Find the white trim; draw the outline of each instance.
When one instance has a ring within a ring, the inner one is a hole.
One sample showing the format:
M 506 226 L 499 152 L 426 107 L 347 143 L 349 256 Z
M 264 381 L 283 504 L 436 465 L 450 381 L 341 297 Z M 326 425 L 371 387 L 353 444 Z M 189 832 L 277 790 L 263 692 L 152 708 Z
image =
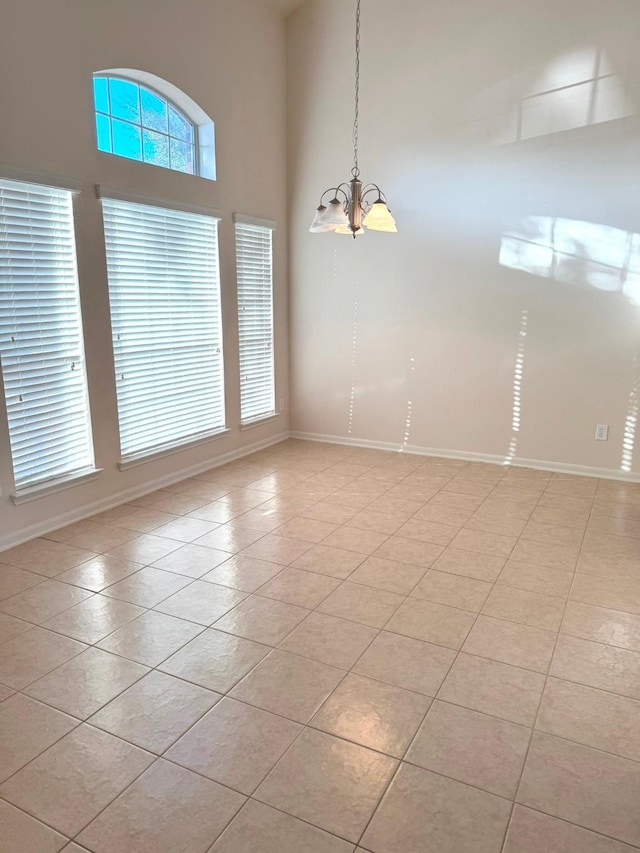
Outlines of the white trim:
M 159 447 L 130 456 L 123 459 L 118 463 L 118 467 L 122 471 L 155 461 L 160 458 L 176 454 L 194 447 L 220 439 L 230 434 L 231 430 L 225 427 L 216 431 Z
M 93 72 L 93 77 L 110 76 L 123 78 L 151 88 L 169 100 L 185 113 L 191 122 L 199 126 L 206 124 L 213 124 L 213 120 L 208 115 L 195 101 L 182 90 L 170 82 L 151 73 L 131 68 L 111 68 Z
M 82 186 L 81 181 L 77 179 L 65 176 L 44 172 L 25 169 L 4 164 L 0 164 L 0 178 L 22 182 L 37 184 L 51 188 L 66 190 L 74 194 L 80 193 Z
M 96 195 L 99 200 L 110 199 L 151 206 L 163 209 L 169 209 L 207 216 L 221 222 L 223 216 L 222 211 L 204 206 L 180 202 L 173 199 L 164 199 L 136 191 L 131 191 L 108 187 L 101 185 L 95 185 Z
M 0 537 L 0 552 L 57 529 L 87 518 L 188 478 L 251 454 L 286 440 L 290 434 L 285 431 L 276 435 L 219 456 L 213 462 L 209 460 L 152 480 L 133 488 L 124 490 L 110 496 L 22 529 L 16 533 Z
M 87 482 L 98 478 L 104 469 L 98 468 L 89 468 L 40 483 L 25 487 L 11 495 L 11 499 L 14 505 L 19 506 L 26 503 L 41 499 L 46 496 L 70 489 Z
M 255 217 L 237 213 L 233 213 L 233 220 L 234 224 L 242 224 L 259 227 L 272 230 L 272 231 L 276 230 L 277 224 L 275 220 Z
M 15 490 L 15 483 L 13 471 L 11 447 L 10 434 L 7 409 L 5 402 L 6 398 L 5 394 L 2 364 L 2 354 L 0 351 L 0 448 L 6 448 L 7 452 L 0 454 L 0 496 L 12 494 Z
M 116 68 L 94 72 L 93 77 L 99 76 L 117 77 L 131 81 L 155 91 L 184 113 L 187 118 L 195 127 L 198 138 L 197 154 L 199 163 L 196 177 L 216 181 L 215 128 L 215 123 L 201 107 L 189 96 L 175 85 L 153 74 L 136 69 L 124 68 Z
M 338 436 L 292 431 L 289 437 L 297 439 L 373 449 L 386 450 L 392 452 L 452 459 L 463 461 L 477 461 L 513 467 L 521 467 L 558 473 L 564 473 L 580 476 L 608 479 L 634 483 L 640 483 L 640 473 L 626 472 L 615 469 L 606 469 L 572 464 L 522 458 L 517 458 L 507 461 L 505 456 L 407 445 Z
M 200 473 L 214 469 L 222 465 L 279 443 L 289 438 L 350 446 L 385 450 L 469 461 L 479 461 L 504 464 L 504 456 L 418 447 L 403 447 L 398 444 L 295 431 L 284 431 L 274 436 L 245 446 L 216 458 L 213 464 L 209 460 L 156 479 L 92 503 L 23 529 L 17 533 L 0 537 L 0 552 L 62 527 L 87 518 Z M 598 477 L 636 483 L 640 481 L 640 474 L 635 473 L 629 474 L 620 471 L 567 464 L 521 459 L 514 459 L 511 467 L 526 467 L 560 473 L 569 473 L 581 476 Z
M 264 415 L 241 423 L 239 427 L 240 431 L 245 431 L 273 422 L 283 414 L 280 412 L 274 412 L 267 415 Z

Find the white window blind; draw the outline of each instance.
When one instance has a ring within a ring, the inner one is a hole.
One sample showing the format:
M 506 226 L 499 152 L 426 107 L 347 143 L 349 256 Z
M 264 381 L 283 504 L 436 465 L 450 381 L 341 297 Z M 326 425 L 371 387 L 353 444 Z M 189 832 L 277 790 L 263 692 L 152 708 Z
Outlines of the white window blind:
M 203 437 L 224 427 L 225 419 L 221 317 L 217 230 L 217 219 L 209 216 L 103 197 L 103 207 L 122 460 Z
M 235 222 L 236 246 L 241 398 L 241 421 L 244 423 L 274 414 L 275 409 L 273 311 L 272 228 Z
M 93 467 L 93 457 L 79 298 L 71 191 L 0 178 L 0 351 L 7 409 L 14 479 L 17 490 Z

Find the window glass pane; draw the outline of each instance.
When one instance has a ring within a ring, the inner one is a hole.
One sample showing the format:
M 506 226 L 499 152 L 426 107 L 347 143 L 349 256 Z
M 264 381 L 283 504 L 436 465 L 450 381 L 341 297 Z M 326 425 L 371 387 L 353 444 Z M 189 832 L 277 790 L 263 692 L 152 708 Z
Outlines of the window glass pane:
M 137 160 L 142 160 L 141 131 L 139 127 L 114 119 L 112 121 L 113 149 L 113 153 L 118 155 Z
M 140 123 L 140 115 L 138 91 L 139 89 L 138 85 L 124 80 L 109 78 L 111 110 L 111 115 L 134 122 Z
M 171 168 L 189 174 L 194 174 L 194 146 L 189 143 L 179 141 L 171 138 L 170 142 L 171 148 Z
M 96 75 L 93 79 L 96 120 L 96 137 L 98 150 L 193 175 L 201 174 L 207 178 L 215 180 L 213 124 L 203 126 L 196 141 L 196 125 L 184 114 L 160 93 L 141 85 L 134 80 Z
M 0 345 L 14 480 L 18 489 L 91 467 L 93 460 L 80 309 L 71 192 L 43 186 L 0 179 L 0 253 L 3 269 L 0 279 Z
M 273 306 L 272 229 L 263 227 L 239 223 L 235 225 L 236 240 L 239 352 L 241 384 L 241 421 L 246 422 L 271 415 L 275 412 Z
M 110 121 L 108 117 L 99 113 L 96 113 L 97 146 L 98 150 L 111 153 L 112 149 L 111 144 Z
M 109 113 L 109 107 L 107 81 L 107 78 L 101 77 L 94 77 L 94 97 L 95 109 L 103 113 Z
M 168 125 L 167 110 L 167 102 L 148 90 L 140 87 L 140 95 L 142 115 L 142 124 L 146 127 L 162 132 L 166 134 Z
M 217 235 L 217 221 L 211 217 L 104 198 L 102 205 L 104 220 L 110 307 L 113 336 L 121 452 L 125 459 L 140 453 L 187 441 L 222 428 L 225 422 L 224 373 Z
M 192 142 L 192 134 L 193 128 L 178 112 L 171 107 L 169 107 L 169 131 L 170 135 L 189 142 Z
M 170 168 L 169 150 L 169 137 L 159 133 L 145 129 L 142 132 L 144 161 L 151 164 L 161 166 L 166 168 Z

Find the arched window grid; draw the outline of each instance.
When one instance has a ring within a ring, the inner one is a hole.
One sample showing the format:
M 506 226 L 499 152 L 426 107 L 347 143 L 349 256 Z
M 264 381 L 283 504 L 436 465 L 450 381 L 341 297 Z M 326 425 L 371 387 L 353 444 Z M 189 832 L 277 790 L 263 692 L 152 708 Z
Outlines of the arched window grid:
M 198 127 L 177 104 L 165 95 L 135 80 L 123 76 L 96 74 L 94 78 L 94 96 L 97 144 L 98 150 L 191 175 L 200 175 L 200 156 Z M 120 88 L 119 101 L 112 94 L 112 88 Z M 132 88 L 136 90 L 137 101 L 130 97 Z M 121 97 L 128 92 L 129 96 Z M 161 118 L 164 112 L 166 119 Z

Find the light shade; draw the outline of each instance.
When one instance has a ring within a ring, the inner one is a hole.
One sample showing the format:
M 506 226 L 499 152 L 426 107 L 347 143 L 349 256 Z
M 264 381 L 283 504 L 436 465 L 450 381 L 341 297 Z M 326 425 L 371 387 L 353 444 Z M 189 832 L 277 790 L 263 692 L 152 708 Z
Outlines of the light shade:
M 309 230 L 312 233 L 322 233 L 335 230 L 336 226 L 327 222 L 327 218 L 328 212 L 326 206 L 320 205 L 316 211 L 313 221 Z
M 334 226 L 347 225 L 349 224 L 349 220 L 345 212 L 343 203 L 335 197 L 329 204 L 326 214 L 324 214 L 323 221 Z
M 341 225 L 336 228 L 335 231 L 336 234 L 340 234 L 353 236 L 354 232 L 350 229 L 352 228 L 348 225 Z M 365 234 L 364 230 L 361 226 L 355 233 L 355 235 Z
M 397 229 L 395 221 L 390 212 L 385 202 L 379 199 L 372 206 L 363 223 L 369 230 L 381 231 L 391 233 L 397 233 Z

